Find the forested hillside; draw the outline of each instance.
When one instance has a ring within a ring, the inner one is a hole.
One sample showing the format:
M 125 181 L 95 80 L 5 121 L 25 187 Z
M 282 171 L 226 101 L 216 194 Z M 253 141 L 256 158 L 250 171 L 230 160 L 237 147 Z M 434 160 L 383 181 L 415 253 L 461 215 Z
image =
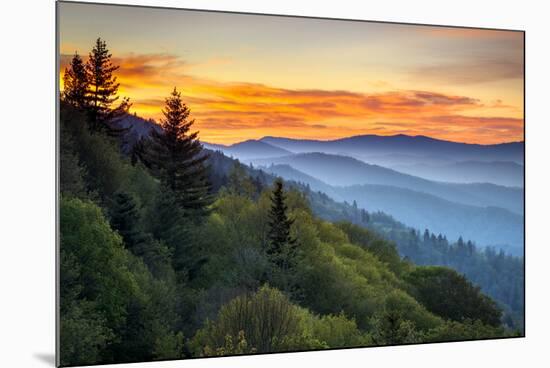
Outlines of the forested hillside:
M 436 182 L 405 174 L 380 166 L 367 164 L 351 157 L 314 152 L 252 160 L 255 165 L 259 165 L 272 173 L 286 178 L 299 180 L 339 201 L 357 202 L 359 207 L 372 212 L 381 211 L 391 215 L 400 221 L 417 229 L 427 228 L 436 233 L 443 233 L 452 241 L 457 241 L 460 236 L 470 239 L 478 244 L 503 249 L 506 253 L 519 256 L 523 254 L 524 233 L 523 224 L 523 189 L 500 186 L 490 183 L 477 183 L 463 184 Z
M 342 203 L 335 202 L 322 192 L 315 192 L 305 186 L 305 192 L 310 201 L 313 212 L 319 216 L 332 222 L 350 222 L 371 230 L 383 239 L 393 242 L 400 255 L 418 265 L 437 265 L 449 267 L 464 275 L 475 284 L 480 286 L 482 291 L 498 302 L 504 312 L 503 320 L 506 325 L 512 328 L 523 329 L 524 321 L 524 278 L 523 257 L 519 257 L 505 254 L 504 251 L 489 247 L 480 247 L 471 241 L 461 237 L 455 242 L 449 241 L 445 235 L 432 233 L 427 228 L 422 232 L 398 222 L 390 216 L 381 212 L 370 212 L 358 208 L 356 204 Z M 297 185 L 304 188 L 303 184 Z
M 288 180 L 288 186 L 304 193 L 314 214 L 328 221 L 336 223 L 349 222 L 374 231 L 377 236 L 394 243 L 399 255 L 419 265 L 437 265 L 449 267 L 464 275 L 476 285 L 480 286 L 482 291 L 497 301 L 504 312 L 503 322 L 511 328 L 523 330 L 524 300 L 523 287 L 524 281 L 523 258 L 505 254 L 504 251 L 489 247 L 480 247 L 467 238 L 459 237 L 457 241 L 449 241 L 446 235 L 434 233 L 426 229 L 422 231 L 404 225 L 385 213 L 367 211 L 358 207 L 357 203 L 337 202 L 331 198 L 339 198 L 334 188 L 285 165 L 271 166 L 265 172 L 260 168 L 240 165 L 238 170 L 251 176 L 253 187 L 270 186 L 278 175 Z M 239 161 L 226 157 L 218 152 L 210 152 L 210 162 L 214 172 L 219 174 L 212 177 L 212 181 L 217 189 L 227 183 L 235 166 Z
M 144 136 L 129 147 L 125 136 L 129 128 L 115 124 L 128 115 L 130 100 L 118 98 L 117 70 L 103 40 L 98 39 L 86 63 L 76 54 L 66 72 L 60 112 L 60 262 L 61 362 L 64 366 L 347 347 L 384 345 L 517 336 L 521 334 L 502 321 L 502 309 L 467 278 L 447 267 L 417 265 L 411 257 L 403 259 L 394 244 L 384 238 L 399 235 L 377 223 L 377 216 L 357 209 L 346 214 L 346 221 L 328 222 L 330 213 L 342 213 L 338 204 L 303 185 L 289 183 L 227 159 L 219 153 L 210 154 L 203 149 L 193 128 L 192 112 L 176 88 L 167 96 L 160 128 Z M 456 249 L 448 244 L 448 250 L 437 253 L 443 256 Z M 359 226 L 356 216 L 368 226 Z

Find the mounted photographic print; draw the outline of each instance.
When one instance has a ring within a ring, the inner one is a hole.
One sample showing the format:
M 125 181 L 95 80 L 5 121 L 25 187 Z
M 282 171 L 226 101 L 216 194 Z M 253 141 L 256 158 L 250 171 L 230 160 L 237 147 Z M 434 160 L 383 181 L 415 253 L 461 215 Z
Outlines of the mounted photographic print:
M 101 4 L 57 2 L 58 111 L 58 366 L 70 366 L 167 360 L 519 337 L 524 337 L 524 32 L 517 31 Z

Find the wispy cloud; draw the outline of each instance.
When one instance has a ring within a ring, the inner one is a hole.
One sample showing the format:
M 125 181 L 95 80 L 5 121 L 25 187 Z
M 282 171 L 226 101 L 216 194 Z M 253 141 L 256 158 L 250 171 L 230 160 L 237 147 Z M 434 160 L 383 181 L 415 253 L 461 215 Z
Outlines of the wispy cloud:
M 429 79 L 435 81 L 453 84 L 472 84 L 490 82 L 501 80 L 516 79 L 523 79 L 523 66 L 522 62 L 515 60 L 488 59 L 474 61 L 449 63 L 429 65 L 419 67 L 411 72 L 412 76 L 416 78 Z
M 400 90 L 371 94 L 339 90 L 279 88 L 258 83 L 224 83 L 192 75 L 188 64 L 180 58 L 169 54 L 130 54 L 114 58 L 114 63 L 120 66 L 117 75 L 121 84 L 121 94 L 131 97 L 134 111 L 145 117 L 159 119 L 165 98 L 175 85 L 181 91 L 185 101 L 191 108 L 202 139 L 226 143 L 247 138 L 257 138 L 263 135 L 288 135 L 299 137 L 333 138 L 360 133 L 395 134 L 400 133 L 429 135 L 440 138 L 485 143 L 492 143 L 504 140 L 523 140 L 523 121 L 517 118 L 491 117 L 477 117 L 471 113 L 481 109 L 493 109 L 474 97 L 440 93 L 435 91 L 413 90 Z M 70 60 L 70 56 L 62 55 L 62 67 Z M 494 109 L 502 108 L 500 101 L 493 101 Z M 481 76 L 482 66 L 474 72 Z
M 473 39 L 477 40 L 481 39 L 486 40 L 497 41 L 501 40 L 515 42 L 522 42 L 523 38 L 523 34 L 520 32 L 515 32 L 499 30 L 492 30 L 476 28 L 448 27 L 442 27 L 438 26 L 432 27 L 419 26 L 414 28 L 418 33 L 446 39 L 456 38 L 467 39 Z

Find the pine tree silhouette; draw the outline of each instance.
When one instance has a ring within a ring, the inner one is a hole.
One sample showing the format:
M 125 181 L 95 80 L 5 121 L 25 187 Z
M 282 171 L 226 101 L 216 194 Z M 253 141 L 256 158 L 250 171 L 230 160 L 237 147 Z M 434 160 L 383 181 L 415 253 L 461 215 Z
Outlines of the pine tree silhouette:
M 112 55 L 107 48 L 106 42 L 98 38 L 92 50 L 89 55 L 89 59 L 85 66 L 88 80 L 87 98 L 90 129 L 95 132 L 100 131 L 104 131 L 110 135 L 119 137 L 126 133 L 127 129 L 116 127 L 114 124 L 127 114 L 131 105 L 128 98 L 123 98 L 118 106 L 113 107 L 114 103 L 119 99 L 118 93 L 118 89 L 120 85 L 117 81 L 117 77 L 112 74 L 120 67 L 114 65 L 111 59 Z
M 269 245 L 267 252 L 270 259 L 275 265 L 284 270 L 288 269 L 292 267 L 296 249 L 296 239 L 292 238 L 290 234 L 290 228 L 294 221 L 287 216 L 287 207 L 285 203 L 285 197 L 283 189 L 283 183 L 281 179 L 275 181 L 275 187 L 272 194 L 271 199 L 272 204 L 269 215 L 269 231 L 268 235 L 269 241 Z
M 198 138 L 198 132 L 189 133 L 194 120 L 189 118 L 190 110 L 181 100 L 181 93 L 175 88 L 166 101 L 166 105 L 163 111 L 164 117 L 161 122 L 163 130 L 159 132 L 153 130 L 150 139 L 140 143 L 141 147 L 135 153 L 155 177 L 159 178 L 175 195 L 180 206 L 187 215 L 200 216 L 206 214 L 213 199 L 210 193 L 210 184 L 208 178 L 208 173 L 205 163 L 208 157 L 203 151 Z
M 71 62 L 70 66 L 65 69 L 63 80 L 64 81 L 64 85 L 62 97 L 65 102 L 78 109 L 85 109 L 88 104 L 87 104 L 88 78 L 86 71 L 85 65 L 79 54 L 75 52 Z

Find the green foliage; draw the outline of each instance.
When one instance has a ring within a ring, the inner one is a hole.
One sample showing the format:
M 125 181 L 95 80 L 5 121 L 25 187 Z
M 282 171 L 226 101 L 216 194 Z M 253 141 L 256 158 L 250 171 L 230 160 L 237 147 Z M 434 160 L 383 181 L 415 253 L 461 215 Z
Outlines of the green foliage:
M 200 331 L 192 344 L 197 354 L 204 354 L 210 351 L 215 351 L 226 344 L 227 336 L 231 336 L 231 341 L 239 341 L 238 336 L 242 331 L 249 347 L 260 353 L 281 351 L 290 337 L 299 333 L 298 329 L 300 317 L 298 310 L 281 292 L 264 286 L 255 294 L 251 295 L 247 294 L 237 297 L 221 308 L 215 322 L 208 323 L 204 331 Z
M 337 224 L 338 228 L 345 232 L 348 237 L 350 242 L 360 245 L 371 253 L 376 255 L 382 262 L 386 263 L 391 270 L 398 275 L 400 275 L 407 269 L 407 264 L 402 261 L 395 245 L 384 240 L 370 231 L 357 225 L 347 222 L 339 222 Z
M 335 222 L 351 222 L 357 225 L 367 228 L 379 236 L 394 242 L 400 255 L 409 263 L 420 265 L 439 265 L 453 269 L 462 274 L 473 283 L 480 286 L 482 291 L 497 302 L 504 312 L 503 321 L 509 328 L 516 328 L 523 329 L 524 298 L 523 287 L 524 281 L 523 258 L 506 254 L 502 251 L 497 251 L 489 247 L 482 249 L 467 241 L 450 243 L 445 235 L 428 233 L 426 237 L 426 230 L 423 236 L 416 230 L 405 226 L 386 214 L 379 212 L 354 211 L 353 206 L 345 203 L 338 203 L 332 200 L 324 193 L 304 190 L 307 194 L 314 213 L 324 219 Z M 399 275 L 406 273 L 409 266 L 405 266 L 404 270 L 398 270 L 389 261 L 388 266 Z
M 66 362 L 85 364 L 101 362 L 130 361 L 151 359 L 156 354 L 153 349 L 157 341 L 162 344 L 155 348 L 160 353 L 167 355 L 170 340 L 175 347 L 181 338 L 173 329 L 180 319 L 175 312 L 177 306 L 176 287 L 173 280 L 156 280 L 141 260 L 134 257 L 124 249 L 121 237 L 112 230 L 98 207 L 90 202 L 85 202 L 78 199 L 62 199 L 60 208 L 61 216 L 61 319 L 62 337 L 66 343 L 62 360 Z M 181 350 L 178 356 L 182 356 Z
M 230 192 L 239 195 L 245 196 L 251 198 L 256 198 L 258 193 L 257 192 L 258 189 L 251 177 L 247 173 L 243 165 L 235 163 L 233 167 L 229 173 L 228 182 L 228 188 Z
M 208 345 L 204 347 L 203 351 L 202 356 L 218 356 L 237 355 L 257 353 L 254 348 L 249 348 L 248 343 L 245 338 L 244 331 L 239 331 L 237 338 L 235 342 L 232 336 L 228 334 L 225 337 L 223 346 L 213 349 Z
M 268 240 L 268 246 L 266 252 L 269 260 L 273 266 L 270 273 L 270 280 L 278 287 L 287 292 L 295 291 L 296 287 L 295 282 L 295 271 L 297 259 L 297 244 L 296 239 L 291 236 L 291 227 L 294 221 L 288 217 L 287 213 L 288 209 L 284 192 L 282 180 L 275 180 L 275 184 L 271 197 L 271 207 L 268 215 L 269 219 Z
M 129 296 L 136 292 L 137 284 L 127 265 L 127 256 L 123 248 L 121 238 L 111 230 L 98 207 L 88 202 L 83 202 L 77 199 L 62 199 L 60 206 L 60 228 L 62 236 L 61 243 L 62 250 L 72 255 L 78 262 L 80 270 L 79 279 L 82 288 L 79 293 L 81 298 L 97 301 L 97 307 L 102 311 L 110 327 L 118 328 L 125 323 L 126 314 L 125 305 Z
M 369 329 L 371 319 L 376 312 L 383 309 L 387 303 L 396 298 L 400 300 L 399 307 L 407 310 L 413 320 L 424 328 L 430 328 L 440 323 L 439 319 L 427 311 L 403 290 L 406 285 L 380 261 L 375 256 L 356 245 L 346 244 L 330 245 L 326 243 L 320 243 L 320 245 L 306 252 L 299 276 L 300 284 L 300 289 L 304 291 L 303 303 L 319 314 L 335 314 L 344 311 L 347 315 L 355 318 L 360 328 Z
M 114 194 L 110 208 L 110 221 L 111 225 L 122 237 L 126 246 L 130 249 L 134 249 L 139 243 L 143 241 L 144 236 L 140 230 L 140 213 L 136 201 L 132 195 L 125 192 L 118 192 Z
M 108 345 L 115 337 L 114 332 L 109 328 L 105 319 L 97 309 L 93 302 L 83 300 L 74 303 L 62 313 L 60 322 L 61 340 L 60 348 L 61 358 L 61 365 L 83 365 L 101 361 L 102 352 L 106 349 Z
M 165 254 L 170 258 L 172 266 L 177 273 L 180 281 L 188 281 L 194 279 L 206 261 L 201 249 L 200 242 L 195 240 L 195 226 L 192 221 L 188 221 L 185 211 L 180 207 L 175 194 L 168 188 L 162 187 L 145 216 L 147 225 L 146 228 L 158 241 L 155 245 L 155 254 L 160 255 Z
M 122 361 L 138 361 L 168 358 L 183 358 L 183 336 L 181 331 L 175 331 L 181 319 L 177 311 L 180 307 L 180 302 L 177 292 L 177 286 L 174 279 L 157 279 L 149 273 L 146 266 L 138 258 L 129 256 L 129 269 L 133 274 L 139 287 L 139 292 L 129 299 L 127 324 L 118 332 L 121 338 L 112 348 L 116 353 L 116 359 Z
M 153 356 L 157 359 L 161 360 L 172 359 L 176 359 L 184 357 L 184 338 L 183 333 L 180 332 L 176 333 L 172 333 L 164 334 L 159 337 L 155 340 L 154 345 Z
M 319 317 L 312 314 L 307 310 L 292 304 L 286 296 L 278 290 L 265 286 L 253 294 L 244 294 L 230 301 L 221 308 L 215 321 L 207 321 L 205 327 L 198 332 L 189 344 L 195 354 L 204 356 L 230 354 L 240 354 L 254 352 L 264 352 L 287 351 L 309 349 L 319 349 L 333 347 L 358 346 L 368 344 L 370 339 L 359 331 L 354 321 L 348 319 L 342 314 L 335 316 L 331 315 Z
M 474 321 L 470 320 L 465 320 L 464 322 L 448 321 L 436 328 L 428 332 L 423 341 L 430 342 L 457 341 L 495 338 L 512 336 L 511 332 L 507 332 L 501 327 L 494 327 L 484 324 L 479 320 Z
M 72 189 L 65 193 L 66 188 L 74 188 L 76 181 L 77 187 L 84 184 L 85 189 L 79 192 L 87 192 L 92 199 L 99 195 L 100 201 L 105 201 L 125 186 L 130 186 L 130 179 L 135 176 L 134 172 L 141 169 L 133 167 L 123 159 L 115 141 L 101 134 L 93 134 L 86 127 L 86 117 L 84 113 L 62 103 L 60 120 L 61 130 L 61 173 L 62 193 L 71 194 L 76 191 Z M 72 165 L 72 172 L 65 177 L 65 170 L 71 170 Z M 73 162 L 68 162 L 63 159 L 72 158 Z M 75 170 L 75 162 L 78 162 L 78 166 Z
M 296 242 L 290 235 L 290 228 L 293 222 L 287 215 L 288 206 L 285 203 L 285 196 L 283 190 L 283 184 L 282 180 L 276 180 L 271 199 L 272 204 L 269 214 L 269 229 L 268 233 L 269 241 L 269 247 L 267 253 L 272 261 L 275 265 L 286 270 L 292 267 L 292 258 L 295 254 Z
M 422 341 L 422 336 L 420 332 L 418 332 L 413 322 L 403 318 L 402 314 L 398 311 L 392 310 L 385 310 L 373 317 L 371 324 L 372 324 L 373 333 L 372 340 L 378 345 L 389 345 L 404 344 L 417 343 Z
M 67 116 L 74 116 L 78 114 L 76 109 L 64 103 L 62 106 L 63 111 L 61 115 L 60 138 L 59 175 L 59 184 L 61 192 L 68 196 L 78 197 L 83 199 L 88 196 L 85 182 L 86 170 L 81 164 L 76 150 L 77 146 L 69 128 Z
M 313 331 L 312 334 L 320 341 L 325 342 L 328 347 L 335 348 L 361 346 L 367 346 L 372 344 L 372 338 L 359 330 L 355 321 L 347 318 L 342 313 L 337 315 L 326 315 L 315 319 L 315 322 L 312 327 Z
M 460 322 L 467 320 L 479 320 L 483 323 L 492 326 L 500 326 L 501 311 L 491 299 L 481 293 L 479 287 L 475 287 L 463 276 L 454 271 L 447 268 L 433 267 L 418 267 L 407 276 L 407 280 L 413 285 L 414 289 L 413 293 L 422 304 L 429 310 L 447 319 Z
M 269 202 L 256 205 L 248 198 L 226 192 L 214 203 L 215 211 L 200 228 L 196 237 L 199 243 L 198 247 L 202 247 L 209 262 L 205 264 L 196 280 L 197 284 L 203 287 L 209 287 L 220 282 L 227 286 L 255 290 L 265 281 L 270 267 L 265 251 L 268 225 L 267 210 Z

